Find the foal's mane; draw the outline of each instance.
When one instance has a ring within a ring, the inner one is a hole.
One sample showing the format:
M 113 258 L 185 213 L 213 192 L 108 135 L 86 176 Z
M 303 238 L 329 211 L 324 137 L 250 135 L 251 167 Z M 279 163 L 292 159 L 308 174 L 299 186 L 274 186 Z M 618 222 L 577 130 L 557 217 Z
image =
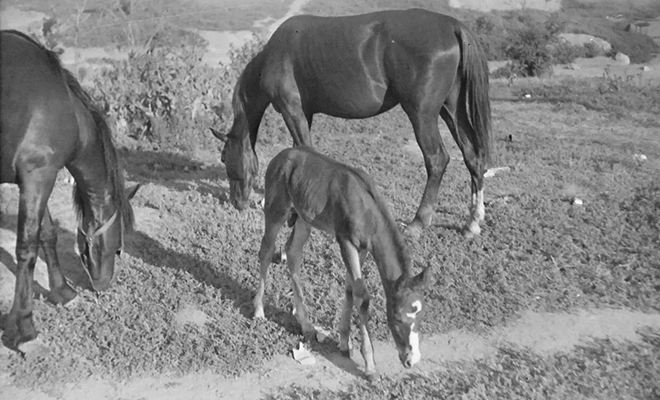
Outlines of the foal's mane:
M 365 183 L 365 188 L 374 200 L 378 209 L 383 217 L 385 223 L 385 227 L 391 234 L 402 271 L 403 276 L 407 277 L 411 277 L 411 270 L 412 260 L 406 242 L 389 210 L 385 200 L 377 189 L 376 184 L 371 177 L 361 170 L 350 167 L 358 176 L 362 178 Z
M 111 131 L 105 120 L 102 112 L 95 104 L 92 98 L 83 88 L 71 72 L 63 67 L 58 55 L 54 52 L 49 50 L 36 40 L 21 32 L 12 30 L 6 32 L 15 35 L 29 42 L 38 48 L 46 55 L 51 69 L 62 76 L 64 82 L 72 94 L 79 99 L 90 113 L 96 126 L 95 132 L 101 145 L 106 172 L 106 181 L 111 185 L 111 199 L 113 204 L 120 212 L 126 229 L 132 229 L 134 222 L 134 216 L 133 211 L 125 194 L 123 171 L 120 166 Z M 83 193 L 76 183 L 73 192 L 74 205 L 79 221 L 82 216 L 83 204 Z

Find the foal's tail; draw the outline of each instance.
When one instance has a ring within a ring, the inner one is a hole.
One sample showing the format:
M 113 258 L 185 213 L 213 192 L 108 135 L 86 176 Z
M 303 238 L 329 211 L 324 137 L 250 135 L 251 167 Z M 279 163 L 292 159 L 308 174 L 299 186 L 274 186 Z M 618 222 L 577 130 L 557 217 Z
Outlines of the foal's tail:
M 461 49 L 462 83 L 468 110 L 468 117 L 476 136 L 469 138 L 477 155 L 483 157 L 484 165 L 484 172 L 491 161 L 491 114 L 489 94 L 489 71 L 486 56 L 481 49 L 475 36 L 465 27 L 461 25 L 456 30 L 456 35 L 459 40 Z

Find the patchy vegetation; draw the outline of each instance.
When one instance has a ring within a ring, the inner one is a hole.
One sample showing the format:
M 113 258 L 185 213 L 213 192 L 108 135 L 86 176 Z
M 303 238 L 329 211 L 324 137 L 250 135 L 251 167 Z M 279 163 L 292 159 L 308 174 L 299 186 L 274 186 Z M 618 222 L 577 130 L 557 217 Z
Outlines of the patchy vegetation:
M 398 380 L 385 379 L 374 385 L 359 382 L 350 386 L 347 390 L 338 392 L 300 387 L 287 388 L 267 398 L 271 400 L 298 399 L 314 399 L 318 400 L 335 399 L 382 399 L 386 398 L 421 399 L 435 398 L 468 400 L 473 399 L 566 399 L 618 398 L 651 399 L 660 397 L 660 386 L 654 376 L 660 368 L 660 333 L 651 331 L 644 334 L 642 343 L 614 342 L 607 340 L 598 340 L 591 345 L 579 347 L 573 353 L 564 353 L 543 357 L 520 348 L 503 348 L 492 358 L 469 363 L 464 362 L 447 365 L 443 371 L 430 374 L 413 374 Z

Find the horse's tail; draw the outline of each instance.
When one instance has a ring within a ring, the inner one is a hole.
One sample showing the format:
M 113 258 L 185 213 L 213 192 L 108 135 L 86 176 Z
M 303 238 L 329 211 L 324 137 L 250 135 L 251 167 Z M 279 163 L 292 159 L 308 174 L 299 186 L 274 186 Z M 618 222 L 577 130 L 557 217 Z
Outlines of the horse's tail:
M 492 144 L 491 129 L 491 113 L 489 93 L 489 73 L 487 61 L 485 54 L 481 49 L 475 36 L 465 27 L 461 25 L 456 28 L 456 35 L 459 41 L 461 49 L 462 81 L 462 90 L 464 90 L 468 111 L 468 117 L 476 136 L 469 138 L 473 145 L 476 155 L 483 155 L 484 167 L 484 172 L 491 161 Z

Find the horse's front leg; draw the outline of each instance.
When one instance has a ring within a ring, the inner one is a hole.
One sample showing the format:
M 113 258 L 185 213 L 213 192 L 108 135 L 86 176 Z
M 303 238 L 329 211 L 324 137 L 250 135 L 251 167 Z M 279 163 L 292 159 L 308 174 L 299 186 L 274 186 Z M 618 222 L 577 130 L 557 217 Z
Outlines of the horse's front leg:
M 17 265 L 15 291 L 13 303 L 5 324 L 2 340 L 3 344 L 10 349 L 17 350 L 19 345 L 37 338 L 37 333 L 32 319 L 33 305 L 33 289 L 34 269 L 38 255 L 40 226 L 50 193 L 54 184 L 55 174 L 40 177 L 35 169 L 32 177 L 22 177 L 23 183 L 20 189 L 16 253 Z
M 285 94 L 273 102 L 274 108 L 280 112 L 293 139 L 295 146 L 304 145 L 313 146 L 313 144 L 310 133 L 313 115 L 304 112 L 302 101 L 299 94 L 296 89 L 291 88 L 283 91 Z
M 57 240 L 57 234 L 48 207 L 46 207 L 42 221 L 40 235 L 40 242 L 44 255 L 48 269 L 49 284 L 50 290 L 47 296 L 47 300 L 55 304 L 65 305 L 72 301 L 77 295 L 76 291 L 67 283 L 62 274 L 56 248 Z
M 375 364 L 373 346 L 370 336 L 369 321 L 369 310 L 370 296 L 361 275 L 361 264 L 364 259 L 364 251 L 359 250 L 347 239 L 338 238 L 342 257 L 349 274 L 353 276 L 353 286 L 352 290 L 353 298 L 353 302 L 357 305 L 360 319 L 360 323 L 359 327 L 362 341 L 361 351 L 365 364 L 365 374 L 368 381 L 373 382 L 378 379 L 378 375 Z
M 352 276 L 349 270 L 347 268 L 345 282 L 345 295 L 339 327 L 339 348 L 341 355 L 350 359 L 350 327 L 353 308 L 354 303 L 353 298 L 353 284 L 354 284 Z

